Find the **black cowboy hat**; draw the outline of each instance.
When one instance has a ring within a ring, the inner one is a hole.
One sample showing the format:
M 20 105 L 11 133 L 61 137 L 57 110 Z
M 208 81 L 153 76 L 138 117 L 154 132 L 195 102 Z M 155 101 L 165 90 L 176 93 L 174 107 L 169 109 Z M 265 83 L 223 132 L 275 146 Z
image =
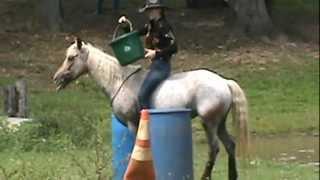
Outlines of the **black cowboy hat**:
M 161 1 L 162 0 L 146 0 L 146 2 L 143 8 L 139 9 L 140 14 L 141 13 L 146 11 L 145 10 L 153 8 L 161 8 L 168 9 L 168 7 L 164 5 Z

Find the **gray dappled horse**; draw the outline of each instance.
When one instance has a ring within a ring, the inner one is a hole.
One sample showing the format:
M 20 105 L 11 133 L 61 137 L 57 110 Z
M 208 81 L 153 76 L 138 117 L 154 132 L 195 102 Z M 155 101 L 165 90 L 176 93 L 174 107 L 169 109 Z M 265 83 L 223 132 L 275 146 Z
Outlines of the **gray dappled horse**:
M 199 116 L 205 130 L 209 146 L 209 156 L 202 179 L 211 179 L 211 174 L 219 149 L 218 139 L 221 140 L 228 154 L 229 180 L 234 180 L 238 177 L 236 165 L 235 144 L 232 138 L 227 131 L 226 126 L 226 118 L 229 111 L 233 109 L 233 120 L 238 132 L 237 137 L 242 145 L 248 144 L 247 111 L 247 103 L 245 95 L 243 91 L 235 81 L 225 79 L 214 73 L 203 69 L 179 73 L 172 75 L 157 88 L 153 95 L 151 104 L 155 108 L 188 108 L 192 109 L 193 117 Z M 112 102 L 112 109 L 116 116 L 123 120 L 132 131 L 136 132 L 139 121 L 139 108 L 137 95 L 141 84 L 146 74 L 145 70 L 140 70 L 134 66 L 121 67 L 115 58 L 109 55 L 89 44 L 82 42 L 79 38 L 67 49 L 65 60 L 54 76 L 54 80 L 57 86 L 57 91 L 65 88 L 68 84 L 83 74 L 89 73 L 98 84 L 102 87 L 105 94 L 111 98 Z

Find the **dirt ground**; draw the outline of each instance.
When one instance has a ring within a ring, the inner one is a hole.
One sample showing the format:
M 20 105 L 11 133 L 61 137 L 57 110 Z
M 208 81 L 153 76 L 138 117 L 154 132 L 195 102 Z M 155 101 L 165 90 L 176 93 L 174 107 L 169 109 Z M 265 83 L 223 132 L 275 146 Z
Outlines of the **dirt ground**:
M 38 20 L 36 8 L 32 4 L 24 0 L 5 0 L 0 6 L 0 77 L 17 78 L 26 77 L 34 83 L 50 88 L 53 84 L 51 82 L 51 77 L 58 66 L 62 61 L 64 57 L 64 53 L 69 43 L 65 40 L 71 35 L 76 35 L 89 42 L 112 54 L 112 52 L 108 44 L 111 40 L 116 21 L 120 14 L 125 13 L 134 21 L 137 27 L 141 26 L 144 21 L 144 17 L 136 12 L 135 8 L 120 10 L 118 13 L 106 8 L 104 15 L 97 16 L 94 12 L 94 3 L 86 9 L 81 10 L 66 4 L 66 16 L 63 27 L 63 32 L 57 33 L 50 33 L 45 30 Z M 175 71 L 182 71 L 196 68 L 205 67 L 219 72 L 223 74 L 228 71 L 223 67 L 242 64 L 254 68 L 263 68 L 264 64 L 279 61 L 279 54 L 287 50 L 290 53 L 300 52 L 301 54 L 307 53 L 315 57 L 319 57 L 318 35 L 319 25 L 312 20 L 306 24 L 298 26 L 296 30 L 312 36 L 307 37 L 284 35 L 284 33 L 280 33 L 273 37 L 264 37 L 254 40 L 232 36 L 232 27 L 226 17 L 230 12 L 227 8 L 213 9 L 190 10 L 183 8 L 177 8 L 168 12 L 169 19 L 177 35 L 179 46 L 179 52 L 173 62 Z M 281 30 L 281 26 L 276 28 Z

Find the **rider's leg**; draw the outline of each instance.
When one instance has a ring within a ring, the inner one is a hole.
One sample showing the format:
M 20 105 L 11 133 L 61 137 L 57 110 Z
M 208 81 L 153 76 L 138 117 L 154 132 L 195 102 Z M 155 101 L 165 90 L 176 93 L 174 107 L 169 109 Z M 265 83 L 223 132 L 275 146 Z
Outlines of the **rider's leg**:
M 140 109 L 149 109 L 150 107 L 150 99 L 154 90 L 158 87 L 158 85 L 170 75 L 171 68 L 170 63 L 169 61 L 162 58 L 158 59 L 155 59 L 152 63 L 149 71 L 141 87 L 139 92 L 138 97 L 140 104 Z

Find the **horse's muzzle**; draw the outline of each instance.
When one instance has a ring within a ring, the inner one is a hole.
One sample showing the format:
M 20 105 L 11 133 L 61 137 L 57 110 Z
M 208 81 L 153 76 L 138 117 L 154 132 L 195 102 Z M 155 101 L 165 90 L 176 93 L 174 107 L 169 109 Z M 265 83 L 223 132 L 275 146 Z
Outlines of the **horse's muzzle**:
M 68 85 L 71 80 L 72 82 L 72 75 L 70 71 L 65 71 L 67 72 L 59 73 L 55 74 L 53 78 L 54 82 L 55 83 L 57 87 L 56 90 L 59 91 L 63 89 Z

